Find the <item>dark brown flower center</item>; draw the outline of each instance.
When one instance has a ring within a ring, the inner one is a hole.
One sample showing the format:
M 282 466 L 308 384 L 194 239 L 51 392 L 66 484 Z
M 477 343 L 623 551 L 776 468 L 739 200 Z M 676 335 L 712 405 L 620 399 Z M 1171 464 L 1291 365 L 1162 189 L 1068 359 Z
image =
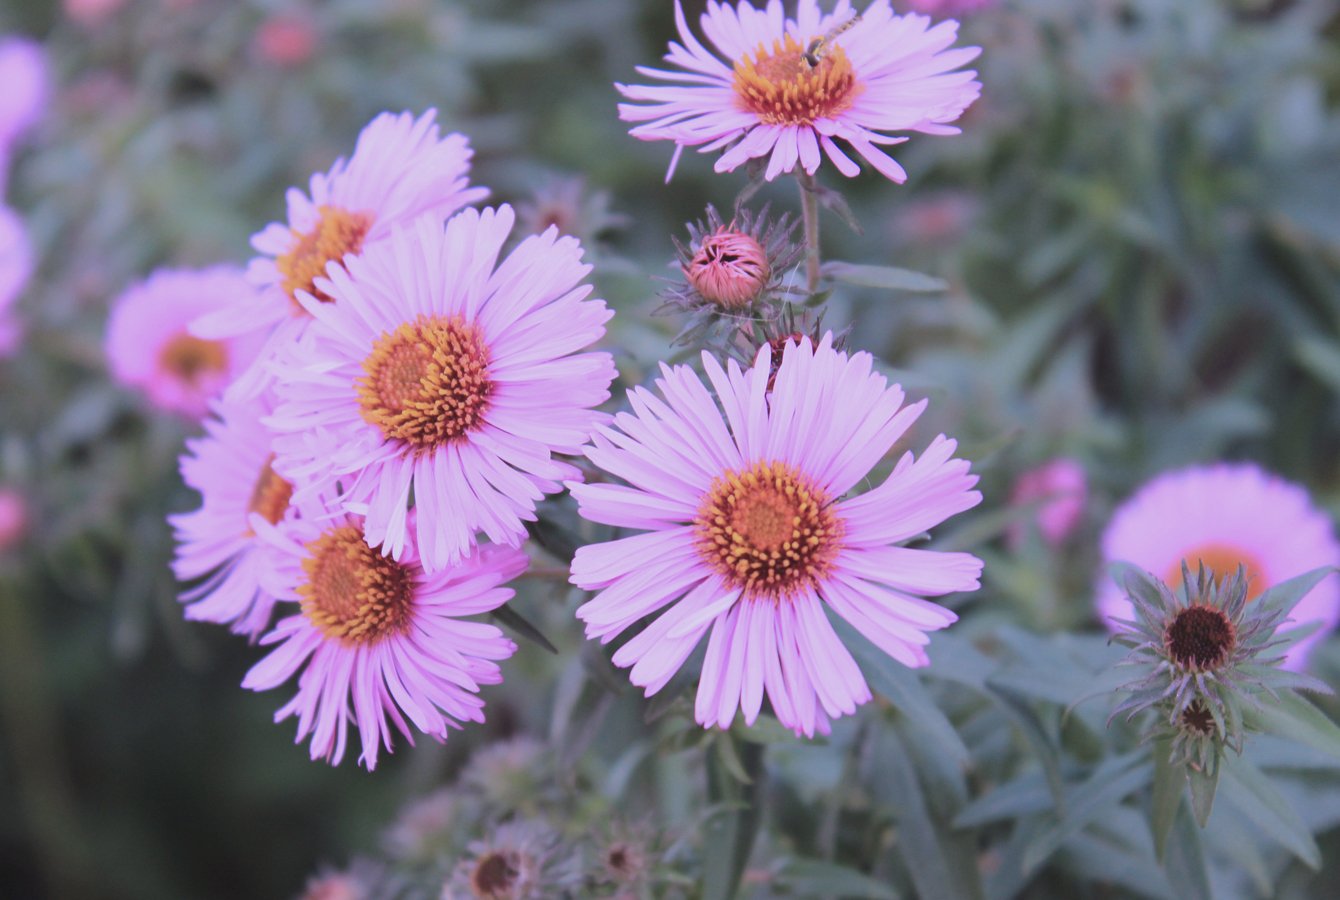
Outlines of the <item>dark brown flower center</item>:
M 359 403 L 364 420 L 380 429 L 387 440 L 399 440 L 425 451 L 462 437 L 482 424 L 493 388 L 488 376 L 489 352 L 478 329 L 458 317 L 422 316 L 379 338 L 363 365 L 366 375 L 358 380 Z
M 411 620 L 414 586 L 409 569 L 370 548 L 359 529 L 352 525 L 343 525 L 326 532 L 306 545 L 307 557 L 301 561 L 306 580 L 298 588 L 302 611 L 315 626 L 328 636 L 349 643 L 371 643 L 406 630 Z
M 510 900 L 520 871 L 520 855 L 514 850 L 489 851 L 478 860 L 471 875 L 471 888 L 476 897 L 482 900 Z
M 296 241 L 289 251 L 276 258 L 276 265 L 281 275 L 281 286 L 295 308 L 302 311 L 297 299 L 297 291 L 306 291 L 322 303 L 334 300 L 315 286 L 314 279 L 326 276 L 327 264 L 333 260 L 341 260 L 347 254 L 361 252 L 365 238 L 375 219 L 370 213 L 353 212 L 334 206 L 324 205 L 318 208 L 319 220 L 312 230 L 305 234 L 293 231 Z
M 1245 570 L 1248 586 L 1247 598 L 1249 602 L 1261 594 L 1268 586 L 1263 566 L 1254 556 L 1238 548 L 1225 544 L 1212 542 L 1201 546 L 1183 556 L 1193 576 L 1201 565 L 1217 579 L 1233 576 L 1241 565 Z M 1168 569 L 1164 580 L 1175 589 L 1182 585 L 1181 558 Z
M 1168 653 L 1175 663 L 1184 669 L 1197 672 L 1214 670 L 1224 663 L 1236 645 L 1236 629 L 1224 612 L 1212 606 L 1197 604 L 1180 611 L 1165 628 L 1164 643 Z
M 841 46 L 830 43 L 823 51 L 816 67 L 805 57 L 805 49 L 788 34 L 783 39 L 774 41 L 771 51 L 762 42 L 751 56 L 747 54 L 735 63 L 733 85 L 740 106 L 757 115 L 764 124 L 809 125 L 817 119 L 833 117 L 849 108 L 860 90 L 850 62 Z
M 742 590 L 745 598 L 782 599 L 811 588 L 826 575 L 841 546 L 842 524 L 825 493 L 800 472 L 784 462 L 758 462 L 742 472 L 728 471 L 716 479 L 704 499 L 695 522 L 699 551 L 704 559 L 731 588 Z
M 1208 707 L 1201 700 L 1195 700 L 1181 713 L 1180 720 L 1183 730 L 1202 737 L 1211 736 L 1216 732 L 1216 726 L 1214 718 Z
M 184 332 L 169 339 L 159 352 L 159 362 L 161 369 L 192 386 L 197 386 L 204 378 L 226 372 L 228 364 L 227 348 L 222 342 L 199 338 Z

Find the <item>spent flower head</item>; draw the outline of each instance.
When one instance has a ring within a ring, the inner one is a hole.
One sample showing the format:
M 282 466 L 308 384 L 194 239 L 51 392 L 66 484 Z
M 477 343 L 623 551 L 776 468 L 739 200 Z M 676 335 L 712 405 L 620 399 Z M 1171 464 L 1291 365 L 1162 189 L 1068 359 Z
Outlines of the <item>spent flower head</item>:
M 1295 687 L 1330 692 L 1320 681 L 1279 668 L 1291 639 L 1276 634 L 1299 598 L 1332 570 L 1324 567 L 1284 583 L 1258 597 L 1252 596 L 1246 566 L 1219 577 L 1202 563 L 1194 576 L 1183 562 L 1180 586 L 1173 588 L 1132 564 L 1116 563 L 1113 577 L 1123 586 L 1134 607 L 1135 620 L 1119 620 L 1113 640 L 1132 649 L 1122 664 L 1136 668 L 1137 674 L 1117 690 L 1128 695 L 1112 714 L 1131 718 L 1148 709 L 1159 715 L 1147 738 L 1171 738 L 1174 763 L 1190 764 L 1198 770 L 1213 768 L 1225 747 L 1240 753 L 1247 723 L 1243 712 L 1261 706 L 1261 693 L 1278 700 L 1280 691 Z

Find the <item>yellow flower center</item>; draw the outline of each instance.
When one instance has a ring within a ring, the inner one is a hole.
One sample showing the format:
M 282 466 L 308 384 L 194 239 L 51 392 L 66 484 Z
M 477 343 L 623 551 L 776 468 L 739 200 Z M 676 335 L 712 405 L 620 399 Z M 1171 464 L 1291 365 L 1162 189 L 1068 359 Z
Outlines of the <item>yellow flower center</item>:
M 700 555 L 733 588 L 742 590 L 746 598 L 782 599 L 810 589 L 826 575 L 840 548 L 843 528 L 826 494 L 795 468 L 784 462 L 758 462 L 741 472 L 728 471 L 716 479 L 704 499 L 694 523 Z
M 806 57 L 805 49 L 788 34 L 783 39 L 774 41 L 771 53 L 762 42 L 752 56 L 747 54 L 735 64 L 733 84 L 739 103 L 766 124 L 796 125 L 813 123 L 816 119 L 833 117 L 849 108 L 860 91 L 850 61 L 840 45 L 827 44 L 815 67 Z
M 1201 563 L 1216 579 L 1233 576 L 1241 564 L 1245 569 L 1248 585 L 1248 601 L 1255 600 L 1268 586 L 1264 568 L 1254 556 L 1234 546 L 1218 543 L 1208 543 L 1186 554 L 1184 558 L 1193 576 Z M 1183 584 L 1180 559 L 1169 568 L 1164 580 L 1175 590 Z
M 291 483 L 276 473 L 272 467 L 275 456 L 271 453 L 261 470 L 253 487 L 247 506 L 247 513 L 258 513 L 271 524 L 278 524 L 288 508 L 293 491 Z
M 375 219 L 370 213 L 349 211 L 338 207 L 323 205 L 318 210 L 320 218 L 315 226 L 305 234 L 293 230 L 296 241 L 290 250 L 276 258 L 276 265 L 282 277 L 282 288 L 296 309 L 303 311 L 297 300 L 297 291 L 305 291 L 321 302 L 332 302 L 332 298 L 314 285 L 315 278 L 325 276 L 327 264 L 333 260 L 341 260 L 347 254 L 361 252 L 365 238 Z
M 197 385 L 206 377 L 227 371 L 228 361 L 227 348 L 222 342 L 199 338 L 184 332 L 173 337 L 164 344 L 159 354 L 159 365 L 162 370 L 193 386 Z
M 366 374 L 357 381 L 362 418 L 370 424 L 377 426 L 388 440 L 399 440 L 425 451 L 460 438 L 483 423 L 493 386 L 488 377 L 489 353 L 480 331 L 459 317 L 419 316 L 414 322 L 401 324 L 393 333 L 383 333 L 362 365 Z
M 359 528 L 352 525 L 342 525 L 324 533 L 306 545 L 307 555 L 301 562 L 307 580 L 298 587 L 301 609 L 310 621 L 327 636 L 349 644 L 372 643 L 404 631 L 409 627 L 413 602 L 413 582 L 409 569 L 369 548 Z

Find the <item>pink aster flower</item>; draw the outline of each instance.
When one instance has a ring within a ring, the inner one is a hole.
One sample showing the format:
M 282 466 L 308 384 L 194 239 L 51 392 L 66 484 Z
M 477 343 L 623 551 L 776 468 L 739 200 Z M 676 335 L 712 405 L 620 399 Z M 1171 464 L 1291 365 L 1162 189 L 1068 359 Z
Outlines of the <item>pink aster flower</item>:
M 274 526 L 293 515 L 291 484 L 272 469 L 271 434 L 259 423 L 264 411 L 259 405 L 220 405 L 216 406 L 217 417 L 205 421 L 206 436 L 186 441 L 187 451 L 179 462 L 184 482 L 202 495 L 202 505 L 195 511 L 168 517 L 178 544 L 173 569 L 179 580 L 187 581 L 209 576 L 204 582 L 182 594 L 188 619 L 232 625 L 235 632 L 257 638 L 269 625 L 275 598 L 262 587 L 262 574 L 271 564 L 269 546 L 258 539 L 249 519 L 255 513 Z
M 328 172 L 312 175 L 308 195 L 294 188 L 287 191 L 287 223 L 272 223 L 251 238 L 258 255 L 251 263 L 246 274 L 260 290 L 197 324 L 193 330 L 201 337 L 216 338 L 259 332 L 272 332 L 256 367 L 232 391 L 237 400 L 256 396 L 268 384 L 268 361 L 299 338 L 310 319 L 299 298 L 307 296 L 326 303 L 332 299 L 315 281 L 327 274 L 328 263 L 339 263 L 390 235 L 394 228 L 428 212 L 443 218 L 487 196 L 487 189 L 466 186 L 472 152 L 464 135 L 453 133 L 441 138 L 433 109 L 415 119 L 408 113 L 380 115 L 361 131 L 352 158 L 337 160 Z
M 1087 494 L 1087 479 L 1082 465 L 1076 460 L 1069 458 L 1057 458 L 1020 475 L 1011 493 L 1011 504 L 1017 507 L 1034 507 L 1031 521 L 1018 520 L 1011 523 L 1007 532 L 1007 541 L 1014 550 L 1023 546 L 1029 527 L 1036 527 L 1045 543 L 1053 547 L 1060 545 L 1078 526 L 1084 510 Z
M 923 411 L 926 401 L 903 407 L 904 392 L 873 371 L 871 354 L 835 352 L 830 333 L 813 350 L 809 340 L 787 343 L 770 392 L 772 351 L 765 345 L 748 371 L 731 361 L 726 371 L 707 353 L 702 357 L 716 400 L 689 367 L 663 367 L 658 396 L 640 387 L 628 392 L 632 410 L 596 432 L 587 455 L 594 464 L 629 484 L 570 484 L 583 518 L 644 533 L 578 549 L 570 581 L 598 594 L 577 610 L 589 637 L 608 642 L 644 617 L 660 614 L 612 657 L 649 696 L 663 688 L 704 636 L 710 634 L 697 695 L 696 720 L 705 726 L 729 727 L 739 709 L 752 725 L 767 695 L 778 720 L 802 735 L 828 731 L 830 718 L 851 713 L 871 696 L 861 672 L 829 622 L 829 612 L 839 615 L 885 652 L 909 667 L 926 665 L 927 633 L 955 622 L 955 614 L 923 597 L 977 589 L 982 562 L 969 554 L 895 547 L 981 500 L 966 461 L 952 458 L 956 443 L 939 435 L 919 459 L 906 452 L 882 484 L 850 497 Z
M 319 287 L 337 302 L 324 304 L 309 296 L 302 300 L 315 319 L 307 345 L 293 347 L 277 366 L 279 406 L 268 422 L 277 432 L 277 467 L 309 494 L 333 489 L 339 481 L 345 508 L 366 515 L 369 540 L 398 560 L 408 550 L 412 531 L 406 516 L 411 490 L 419 516 L 414 543 L 429 572 L 454 564 L 469 551 L 480 530 L 495 543 L 520 546 L 538 500 L 578 474 L 573 466 L 552 459 L 554 453 L 577 454 L 604 415 L 591 409 L 607 399 L 615 370 L 609 353 L 576 353 L 600 338 L 612 313 L 601 300 L 589 300 L 580 243 L 552 229 L 524 240 L 500 263 L 496 262 L 515 220 L 510 206 L 464 211 L 442 226 L 437 216 L 427 216 L 331 272 Z
M 1105 560 L 1131 562 L 1174 586 L 1181 584 L 1183 560 L 1194 574 L 1201 562 L 1218 577 L 1233 574 L 1242 564 L 1249 579 L 1249 602 L 1270 587 L 1324 565 L 1340 565 L 1340 551 L 1329 516 L 1317 509 L 1304 489 L 1250 464 L 1221 463 L 1165 473 L 1149 482 L 1117 509 L 1103 536 L 1101 549 Z M 1321 622 L 1321 629 L 1290 647 L 1285 666 L 1301 670 L 1312 647 L 1340 622 L 1340 578 L 1332 575 L 1321 582 L 1293 608 L 1291 627 Z M 1110 628 L 1114 619 L 1133 619 L 1133 607 L 1121 589 L 1104 573 L 1097 587 L 1097 610 Z
M 13 309 L 14 304 L 28 283 L 33 271 L 33 254 L 27 233 L 21 220 L 10 208 L 0 204 L 0 359 L 14 352 L 21 340 L 22 330 Z
M 979 54 L 977 47 L 949 49 L 957 37 L 957 22 L 948 21 L 932 26 L 929 18 L 917 14 L 895 15 L 887 0 L 877 0 L 858 16 L 848 0 L 839 0 L 832 14 L 821 14 L 816 0 L 800 0 L 796 19 L 784 18 L 782 0 L 771 0 L 763 10 L 744 0 L 734 5 L 709 0 L 700 26 L 714 49 L 708 49 L 693 35 L 676 0 L 676 19 L 681 43 L 672 42 L 665 58 L 676 70 L 638 67 L 639 73 L 669 85 L 615 85 L 630 102 L 618 106 L 623 121 L 642 122 L 629 133 L 643 140 L 669 140 L 677 144 L 667 181 L 684 147 L 699 147 L 701 153 L 728 148 L 715 164 L 716 172 L 731 171 L 753 158 L 768 157 L 767 181 L 800 166 L 812 176 L 825 154 L 844 176 L 855 176 L 860 168 L 836 143 L 841 139 L 884 176 L 901 184 L 907 173 L 879 147 L 905 141 L 887 132 L 958 133 L 951 124 L 981 92 L 974 71 L 955 71 Z
M 350 721 L 357 726 L 361 740 L 360 762 L 374 770 L 380 745 L 391 751 L 392 725 L 413 743 L 410 726 L 441 741 L 464 721 L 482 722 L 484 701 L 477 696 L 481 685 L 501 683 L 501 672 L 495 661 L 511 657 L 517 646 L 492 625 L 461 618 L 491 611 L 506 603 L 515 592 L 501 586 L 526 570 L 527 556 L 519 549 L 481 545 L 473 555 L 436 574 L 426 574 L 411 543 L 397 563 L 370 547 L 360 517 L 337 515 L 323 505 L 303 505 L 298 517 L 273 526 L 257 515 L 251 517 L 253 528 L 278 551 L 265 585 L 281 600 L 299 603 L 297 614 L 281 619 L 261 643 L 279 645 L 247 674 L 242 686 L 257 691 L 278 687 L 301 669 L 296 696 L 276 714 L 276 721 L 298 715 L 298 742 L 311 735 L 310 755 L 338 765 L 344 754 Z
M 996 4 L 998 0 L 906 0 L 908 7 L 918 12 L 939 16 L 957 16 L 967 13 L 978 11 Z
M 0 36 L 0 85 L 5 86 L 0 92 L 0 158 L 7 157 L 9 148 L 40 120 L 48 104 L 50 91 L 46 57 L 40 44 L 27 38 L 11 36 Z
M 161 269 L 126 290 L 113 304 L 105 340 L 105 350 L 112 373 L 119 382 L 143 392 L 154 406 L 193 418 L 204 417 L 211 399 L 219 395 L 255 359 L 259 341 L 255 335 L 229 339 L 207 339 L 196 336 L 188 329 L 202 316 L 245 302 L 256 293 L 241 272 L 230 267 L 222 266 L 197 270 Z

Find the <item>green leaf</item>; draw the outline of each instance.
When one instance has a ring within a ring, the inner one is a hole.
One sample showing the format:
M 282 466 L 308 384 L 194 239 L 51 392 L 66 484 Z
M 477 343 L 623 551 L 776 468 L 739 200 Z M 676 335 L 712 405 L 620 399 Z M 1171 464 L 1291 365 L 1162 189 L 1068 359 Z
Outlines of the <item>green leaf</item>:
M 504 605 L 492 611 L 491 615 L 498 621 L 516 633 L 554 654 L 558 654 L 557 648 L 536 627 L 508 605 Z
M 971 828 L 995 822 L 1016 819 L 1054 808 L 1054 799 L 1044 776 L 1038 772 L 1028 772 L 978 798 L 965 806 L 953 820 L 954 828 Z
M 1219 767 L 1223 772 L 1221 788 L 1229 802 L 1267 834 L 1285 847 L 1314 871 L 1320 870 L 1322 862 L 1321 852 L 1306 825 L 1296 812 L 1262 772 L 1244 758 L 1230 755 L 1224 759 Z
M 1179 900 L 1213 900 L 1206 863 L 1198 831 L 1190 817 L 1185 812 L 1177 816 L 1172 830 L 1169 835 L 1163 866 L 1174 895 Z
M 1337 571 L 1336 566 L 1323 566 L 1283 582 L 1262 593 L 1253 603 L 1259 611 L 1290 610 L 1323 579 Z
M 1187 768 L 1188 783 L 1190 788 L 1191 804 L 1196 822 L 1201 828 L 1205 827 L 1211 813 L 1220 776 L 1221 765 L 1213 764 L 1210 772 L 1192 767 Z
M 1314 336 L 1304 336 L 1295 341 L 1294 354 L 1298 361 L 1318 379 L 1329 386 L 1335 392 L 1340 393 L 1340 347 L 1334 343 Z
M 858 286 L 897 291 L 927 293 L 944 292 L 949 285 L 942 279 L 922 273 L 897 267 L 856 264 L 838 261 L 829 261 L 822 266 L 822 274 L 829 279 Z
M 987 688 L 987 693 L 1014 723 L 1032 748 L 1041 765 L 1053 798 L 1053 802 L 1058 811 L 1063 810 L 1065 803 L 1060 749 L 1040 718 L 1030 705 L 1018 694 L 1006 686 L 990 683 Z
M 1064 815 L 1035 838 L 1025 851 L 1022 864 L 1025 873 L 1034 871 L 1043 863 L 1069 838 L 1103 815 L 1122 800 L 1148 783 L 1152 774 L 1141 751 L 1103 761 L 1085 782 L 1067 793 Z
M 703 900 L 731 900 L 736 896 L 740 881 L 752 851 L 760 821 L 763 774 L 764 747 L 757 744 L 744 744 L 737 748 L 737 756 L 750 783 L 745 784 L 724 769 L 720 752 L 707 753 L 708 797 L 710 803 L 721 806 L 722 810 L 703 825 Z M 728 734 L 721 740 L 731 740 Z
M 793 859 L 786 862 L 776 877 L 779 883 L 797 896 L 834 896 L 856 900 L 898 900 L 899 895 L 892 887 L 858 871 L 833 863 L 819 860 Z
M 933 742 L 947 765 L 952 765 L 961 775 L 970 764 L 970 754 L 954 727 L 936 704 L 915 671 L 892 659 L 841 618 L 833 616 L 832 623 L 839 637 L 849 649 L 873 689 L 885 697 L 901 713 L 906 717 L 922 739 Z
M 1162 862 L 1165 857 L 1168 838 L 1182 804 L 1182 799 L 1187 781 L 1185 764 L 1172 765 L 1171 760 L 1172 749 L 1170 740 L 1164 739 L 1154 742 L 1152 751 L 1154 755 L 1154 769 L 1153 788 L 1150 815 L 1150 827 L 1154 839 L 1156 856 Z
M 1280 692 L 1279 702 L 1264 703 L 1258 708 L 1247 709 L 1244 718 L 1250 728 L 1267 733 L 1286 737 L 1340 759 L 1340 727 L 1313 704 L 1292 691 Z
M 970 836 L 956 836 L 946 832 L 927 807 L 926 798 L 913 766 L 911 757 L 895 729 L 885 728 L 873 734 L 873 746 L 868 758 L 877 771 L 867 773 L 868 780 L 880 801 L 893 815 L 898 827 L 897 849 L 901 854 L 918 896 L 924 900 L 970 900 L 982 896 L 975 860 L 975 843 Z

